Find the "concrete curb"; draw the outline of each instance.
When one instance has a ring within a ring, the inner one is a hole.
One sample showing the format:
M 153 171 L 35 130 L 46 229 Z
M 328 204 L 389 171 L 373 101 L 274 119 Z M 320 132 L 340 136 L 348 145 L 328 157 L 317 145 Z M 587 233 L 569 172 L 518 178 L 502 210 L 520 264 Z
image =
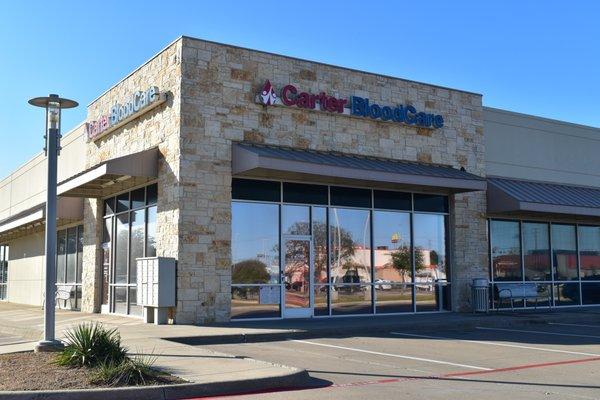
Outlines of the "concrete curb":
M 0 392 L 0 400 L 77 400 L 81 399 L 92 400 L 104 400 L 108 398 L 114 400 L 142 399 L 147 400 L 172 400 L 206 396 L 246 393 L 256 391 L 291 388 L 295 388 L 306 384 L 310 378 L 306 370 L 302 369 L 281 366 L 285 373 L 259 378 L 250 378 L 227 381 L 222 381 L 202 383 L 192 383 L 143 387 L 111 388 L 75 390 L 29 391 L 10 391 Z

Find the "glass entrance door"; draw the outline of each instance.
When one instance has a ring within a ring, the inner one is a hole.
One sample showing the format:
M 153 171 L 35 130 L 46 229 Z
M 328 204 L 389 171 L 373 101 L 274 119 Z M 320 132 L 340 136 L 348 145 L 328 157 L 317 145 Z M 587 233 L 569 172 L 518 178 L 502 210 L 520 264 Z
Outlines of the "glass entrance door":
M 283 243 L 281 280 L 282 284 L 282 309 L 284 318 L 310 318 L 313 314 L 313 292 L 312 288 L 313 254 L 312 238 L 309 236 L 284 236 L 282 242 Z

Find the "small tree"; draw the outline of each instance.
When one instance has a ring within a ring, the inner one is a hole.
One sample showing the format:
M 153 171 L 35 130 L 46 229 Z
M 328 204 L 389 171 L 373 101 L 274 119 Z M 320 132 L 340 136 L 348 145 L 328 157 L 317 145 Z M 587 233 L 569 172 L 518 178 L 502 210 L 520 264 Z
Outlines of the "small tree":
M 439 261 L 439 257 L 437 252 L 435 250 L 431 250 L 430 253 L 430 264 L 433 265 L 438 266 Z
M 392 264 L 395 269 L 400 273 L 403 283 L 406 275 L 410 276 L 412 273 L 412 269 L 411 250 L 409 246 L 402 246 L 390 254 L 392 259 Z M 418 272 L 424 268 L 424 258 L 420 248 L 415 248 L 415 272 Z
M 258 260 L 252 259 L 244 260 L 237 263 L 232 266 L 232 283 L 251 284 L 255 284 L 268 283 L 270 280 L 270 276 L 266 264 Z

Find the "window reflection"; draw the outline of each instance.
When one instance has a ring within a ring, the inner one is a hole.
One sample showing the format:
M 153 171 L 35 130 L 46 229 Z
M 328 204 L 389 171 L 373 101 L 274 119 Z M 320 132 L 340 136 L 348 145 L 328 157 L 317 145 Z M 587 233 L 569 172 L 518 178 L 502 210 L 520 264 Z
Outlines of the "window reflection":
M 313 207 L 312 212 L 312 232 L 314 251 L 314 258 L 313 262 L 314 266 L 314 279 L 315 283 L 328 283 L 328 267 L 327 232 L 326 207 Z
M 375 272 L 375 284 L 388 285 L 392 282 L 412 282 L 412 260 L 410 232 L 410 214 L 400 212 L 374 211 L 373 216 L 373 229 Z
M 413 311 L 412 298 L 412 285 L 399 285 L 384 283 L 375 285 L 376 303 L 376 313 L 392 313 L 411 312 Z
M 446 267 L 445 217 L 446 216 L 431 214 L 420 214 L 414 213 L 414 223 L 415 270 L 415 277 L 414 282 L 425 286 L 441 279 L 446 279 L 449 274 Z
M 157 183 L 105 200 L 104 221 L 102 239 L 103 266 L 102 271 L 102 305 L 110 305 L 111 312 L 128 314 L 140 316 L 143 308 L 137 304 L 136 293 L 137 277 L 137 259 L 144 257 L 156 257 Z
M 519 223 L 514 221 L 502 221 L 492 220 L 490 223 L 491 247 L 493 272 L 495 280 L 500 281 L 522 280 Z
M 282 230 L 283 234 L 292 235 L 310 235 L 310 207 L 306 206 L 300 206 L 284 205 L 282 208 Z
M 581 279 L 589 279 L 600 280 L 600 227 L 588 226 L 579 226 L 580 268 Z
M 58 232 L 57 247 L 57 255 L 56 278 L 56 283 L 65 283 L 66 261 L 65 255 L 66 253 L 66 230 L 62 230 Z
M 5 245 L 0 245 L 0 300 L 6 300 L 7 296 L 8 267 L 9 255 L 9 247 Z
M 128 212 L 117 216 L 116 219 L 116 241 L 115 248 L 116 246 L 115 259 L 115 274 L 114 283 L 127 283 L 127 268 L 128 258 L 129 218 Z
M 587 305 L 588 304 L 600 304 L 600 282 L 587 282 L 583 281 L 581 284 L 582 303 Z
M 66 282 L 71 283 L 75 283 L 76 279 L 77 257 L 76 259 L 77 245 L 77 227 L 73 228 L 67 228 L 67 251 L 66 278 Z
M 370 212 L 365 210 L 330 208 L 329 222 L 330 226 L 331 269 L 330 273 L 332 282 L 336 284 L 353 284 L 371 282 L 370 221 Z
M 331 298 L 332 315 L 356 314 L 363 314 L 372 313 L 371 286 L 369 285 L 337 285 L 332 287 Z
M 448 309 L 450 288 L 448 283 L 440 292 L 438 280 L 448 279 L 450 274 L 446 258 L 446 232 L 447 216 L 433 213 L 433 208 L 424 206 L 422 214 L 411 212 L 413 195 L 409 193 L 386 192 L 355 188 L 323 187 L 319 202 L 304 198 L 304 185 L 283 183 L 283 201 L 278 197 L 271 200 L 259 199 L 255 193 L 261 189 L 254 185 L 245 186 L 245 197 L 240 196 L 239 186 L 234 182 L 232 193 L 235 199 L 232 203 L 232 318 L 261 318 L 282 316 L 282 310 L 304 308 L 314 305 L 313 314 L 317 316 L 383 313 L 396 313 Z M 437 196 L 434 200 L 443 205 L 447 205 L 447 197 Z M 312 274 L 308 273 L 311 267 L 306 261 L 312 250 Z M 371 209 L 371 200 L 374 195 L 377 210 Z M 332 207 L 318 206 L 328 202 Z M 310 236 L 311 241 L 297 236 Z M 247 202 L 241 199 L 265 202 Z M 305 247 L 312 242 L 312 249 Z M 446 210 L 445 206 L 434 209 Z M 283 264 L 280 269 L 280 256 Z
M 144 257 L 145 235 L 145 209 L 141 209 L 131 213 L 131 229 L 130 248 L 129 283 L 136 284 L 137 282 L 137 258 Z
M 523 246 L 524 258 L 525 280 L 551 280 L 550 256 L 549 245 L 548 224 L 542 223 L 523 223 Z
M 154 257 L 157 255 L 156 248 L 156 238 L 157 216 L 157 206 L 153 206 L 148 208 L 147 213 L 147 225 L 146 232 L 147 230 L 146 249 L 146 257 Z
M 271 318 L 280 316 L 280 286 L 262 286 L 238 287 L 232 286 L 231 317 L 235 319 L 252 318 Z
M 253 203 L 233 202 L 232 207 L 232 284 L 256 284 L 279 283 L 279 205 Z
M 552 232 L 552 239 L 553 259 L 556 277 L 555 275 L 555 280 L 573 280 L 578 278 L 577 257 L 577 246 L 576 229 L 574 225 L 563 225 L 553 224 L 551 228 Z
M 580 305 L 580 287 L 579 283 L 568 283 L 564 284 L 554 284 L 554 301 L 556 306 L 561 306 Z

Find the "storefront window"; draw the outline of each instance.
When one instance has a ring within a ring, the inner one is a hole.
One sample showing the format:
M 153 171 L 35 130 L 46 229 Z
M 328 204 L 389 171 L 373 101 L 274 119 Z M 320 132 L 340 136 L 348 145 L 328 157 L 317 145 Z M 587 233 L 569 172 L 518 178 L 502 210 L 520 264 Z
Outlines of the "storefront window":
M 542 223 L 523 223 L 522 227 L 523 237 L 524 268 L 525 272 L 525 280 L 529 281 L 534 280 L 552 280 L 551 274 L 549 241 L 548 224 Z
M 515 281 L 522 280 L 521 261 L 521 248 L 520 241 L 519 222 L 492 220 L 490 224 L 491 250 L 493 274 L 494 281 Z
M 446 236 L 445 229 L 446 225 L 445 221 L 446 217 L 443 215 L 414 213 L 414 243 L 415 289 L 416 311 L 435 311 L 439 309 L 441 297 L 445 294 L 440 292 L 448 286 L 439 286 L 438 282 L 446 280 L 449 275 L 446 263 Z M 449 291 L 446 290 L 446 296 L 449 296 Z
M 146 210 L 140 209 L 131 213 L 131 233 L 130 244 L 131 248 L 130 252 L 129 273 L 129 283 L 133 284 L 137 284 L 137 266 L 136 259 L 139 258 L 144 257 L 145 237 L 145 218 Z
M 77 227 L 67 229 L 67 255 L 66 282 L 75 282 L 76 276 L 76 271 L 77 263 L 76 259 L 77 243 Z
M 600 280 L 600 227 L 596 226 L 579 226 L 579 242 L 580 268 L 581 278 L 588 280 Z
M 553 260 L 556 280 L 578 280 L 577 253 L 577 246 L 576 227 L 573 225 L 552 224 L 551 228 L 552 232 L 552 240 Z
M 9 251 L 9 247 L 5 245 L 0 245 L 0 300 L 6 300 L 7 298 L 8 269 Z
M 279 283 L 279 205 L 235 202 L 233 206 L 232 215 L 232 284 L 258 284 Z
M 60 230 L 57 234 L 57 250 L 56 273 L 56 283 L 66 283 L 66 278 L 65 274 L 66 270 L 66 238 L 67 230 Z
M 277 318 L 307 307 L 313 316 L 399 313 L 450 309 L 449 270 L 446 259 L 446 233 L 448 197 L 436 195 L 415 195 L 411 193 L 358 188 L 238 179 L 232 181 L 232 318 Z M 297 253 L 298 266 L 280 271 L 280 259 Z M 413 212 L 413 196 L 418 197 L 420 213 Z M 305 246 L 290 253 L 290 242 Z M 283 256 L 280 251 L 280 240 L 288 246 Z M 310 264 L 305 261 L 311 256 L 312 275 L 307 273 Z M 307 241 L 312 241 L 311 255 L 306 248 Z M 411 242 L 414 235 L 415 247 Z
M 522 281 L 526 284 L 535 282 L 539 296 L 537 301 L 555 306 L 567 306 L 593 304 L 600 304 L 600 226 L 575 225 L 571 224 L 490 220 L 490 232 L 492 255 L 492 276 L 495 295 L 503 283 L 494 283 L 509 280 L 521 280 L 520 275 L 516 273 L 519 259 L 523 258 L 525 275 Z M 519 301 L 514 305 L 520 307 L 535 307 L 535 301 Z M 500 300 L 495 296 L 493 303 L 500 307 Z M 523 251 L 521 254 L 519 243 L 522 237 Z M 508 271 L 515 271 L 510 275 Z
M 69 307 L 73 309 L 80 309 L 81 305 L 81 290 L 83 259 L 83 225 L 60 230 L 57 233 L 56 281 L 57 289 L 63 291 L 69 291 L 71 300 L 63 300 L 60 306 L 64 308 Z
M 332 283 L 337 285 L 342 284 L 351 284 L 368 283 L 372 281 L 371 271 L 370 230 L 370 212 L 366 210 L 335 208 L 330 208 L 329 212 L 331 261 L 330 272 Z
M 271 285 L 279 283 L 279 205 L 269 204 L 234 202 L 232 206 L 232 300 L 232 318 L 261 318 L 276 317 L 280 316 L 281 289 L 279 285 Z
M 152 206 L 147 209 L 147 217 L 146 236 L 147 234 L 146 243 L 146 257 L 155 257 L 157 253 L 156 252 L 156 238 L 157 216 L 157 206 Z
M 311 232 L 310 227 L 310 207 L 306 206 L 284 205 L 282 208 L 282 231 L 284 235 L 310 235 Z
M 115 255 L 115 266 L 114 283 L 128 283 L 127 276 L 128 269 L 129 239 L 129 214 L 125 213 L 116 216 L 116 232 Z
M 110 310 L 115 313 L 137 315 L 142 315 L 142 308 L 136 304 L 137 286 L 137 259 L 144 257 L 155 257 L 157 253 L 156 244 L 157 198 L 157 184 L 149 186 L 115 196 L 105 200 L 103 244 L 104 263 L 103 272 L 102 304 L 108 304 L 110 299 Z M 106 288 L 108 284 L 110 291 Z
M 325 207 L 313 207 L 312 212 L 312 232 L 314 252 L 314 280 L 315 284 L 326 284 L 329 282 L 328 275 L 328 251 L 327 228 L 327 212 Z
M 397 282 L 401 283 L 412 282 L 413 274 L 413 267 L 410 225 L 410 213 L 386 211 L 374 211 L 373 216 L 373 229 L 375 272 L 375 282 L 382 285 L 386 285 L 392 282 Z M 421 269 L 422 265 L 418 265 L 418 269 Z M 377 285 L 375 289 L 381 289 Z

